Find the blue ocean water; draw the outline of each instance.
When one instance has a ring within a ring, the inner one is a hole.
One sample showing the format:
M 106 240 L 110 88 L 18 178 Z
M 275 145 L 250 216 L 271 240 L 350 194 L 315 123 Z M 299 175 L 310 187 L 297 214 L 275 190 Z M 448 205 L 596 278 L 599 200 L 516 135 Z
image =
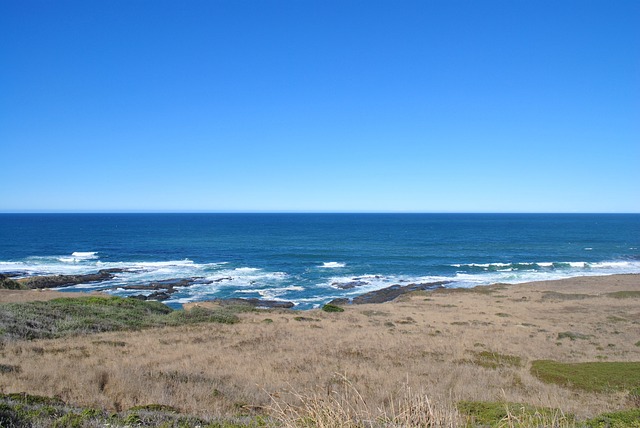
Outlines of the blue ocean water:
M 123 290 L 123 286 L 180 278 L 199 278 L 193 286 L 181 289 L 166 304 L 177 307 L 186 302 L 233 297 L 249 297 L 293 301 L 299 309 L 313 308 L 338 297 L 349 297 L 396 284 L 450 280 L 449 287 L 467 287 L 498 282 L 513 283 L 588 275 L 605 275 L 619 273 L 640 273 L 640 214 L 246 214 L 0 214 L 0 272 L 18 272 L 22 275 L 69 274 L 90 273 L 109 268 L 126 269 L 110 281 L 67 287 L 67 291 L 105 290 L 116 295 L 140 294 L 140 290 Z M 346 290 L 340 286 L 353 281 L 358 285 Z

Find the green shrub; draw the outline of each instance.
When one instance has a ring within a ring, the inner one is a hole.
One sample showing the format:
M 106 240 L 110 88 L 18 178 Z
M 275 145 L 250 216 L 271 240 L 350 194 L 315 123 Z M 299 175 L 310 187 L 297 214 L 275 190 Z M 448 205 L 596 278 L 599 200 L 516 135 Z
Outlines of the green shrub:
M 330 304 L 325 304 L 322 308 L 323 311 L 328 312 L 344 312 L 344 308 L 341 307 L 336 305 Z

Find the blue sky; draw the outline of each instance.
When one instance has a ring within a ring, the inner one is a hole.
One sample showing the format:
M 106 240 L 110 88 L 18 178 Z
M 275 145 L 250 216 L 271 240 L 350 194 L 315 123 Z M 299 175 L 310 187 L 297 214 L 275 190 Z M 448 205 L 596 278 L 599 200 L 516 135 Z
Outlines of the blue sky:
M 363 211 L 476 212 L 640 212 L 640 1 L 491 0 L 483 1 L 431 0 L 413 1 L 211 0 L 203 1 L 119 0 L 66 1 L 0 0 L 0 211 Z

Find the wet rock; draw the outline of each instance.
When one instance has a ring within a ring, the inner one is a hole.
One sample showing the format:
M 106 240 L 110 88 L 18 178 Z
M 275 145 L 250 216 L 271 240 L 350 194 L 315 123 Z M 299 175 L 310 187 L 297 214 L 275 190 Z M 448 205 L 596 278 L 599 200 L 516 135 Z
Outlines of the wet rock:
M 185 287 L 190 286 L 199 281 L 200 278 L 188 278 L 186 279 L 172 279 L 152 282 L 147 284 L 142 284 L 119 287 L 118 288 L 129 290 L 168 290 L 172 289 L 176 287 Z
M 167 300 L 171 298 L 171 293 L 163 292 L 155 292 L 147 296 L 146 300 L 152 300 L 163 301 Z
M 66 287 L 86 283 L 102 282 L 114 278 L 115 274 L 125 271 L 122 269 L 105 269 L 93 274 L 71 275 L 60 275 L 36 276 L 24 278 L 19 280 L 20 283 L 31 289 L 44 288 L 49 288 Z
M 142 300 L 153 300 L 162 301 L 170 299 L 171 295 L 176 292 L 178 288 L 191 286 L 197 284 L 206 284 L 212 281 L 204 281 L 199 277 L 194 277 L 192 278 L 180 278 L 157 281 L 146 284 L 142 284 L 119 287 L 115 287 L 114 289 L 136 290 L 154 290 L 154 292 L 148 295 L 141 295 L 130 296 L 130 297 Z
M 439 282 L 425 283 L 414 283 L 406 285 L 395 284 L 389 287 L 369 292 L 353 298 L 352 303 L 355 304 L 382 303 L 391 301 L 404 294 L 415 291 L 424 290 L 431 290 L 441 288 L 452 281 L 437 281 Z
M 337 282 L 333 282 L 331 285 L 345 290 L 370 284 L 366 281 L 356 280 L 352 281 L 343 283 Z

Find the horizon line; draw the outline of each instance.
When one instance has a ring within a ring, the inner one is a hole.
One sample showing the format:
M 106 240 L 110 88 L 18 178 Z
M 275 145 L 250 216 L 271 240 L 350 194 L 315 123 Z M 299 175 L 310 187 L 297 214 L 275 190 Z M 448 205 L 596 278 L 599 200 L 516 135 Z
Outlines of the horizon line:
M 0 210 L 0 215 L 9 214 L 524 214 L 538 214 L 542 215 L 547 214 L 614 214 L 627 215 L 640 214 L 640 212 L 591 211 L 448 211 L 444 210 L 422 211 L 362 210 L 363 211 L 353 210 L 12 210 L 4 211 Z

